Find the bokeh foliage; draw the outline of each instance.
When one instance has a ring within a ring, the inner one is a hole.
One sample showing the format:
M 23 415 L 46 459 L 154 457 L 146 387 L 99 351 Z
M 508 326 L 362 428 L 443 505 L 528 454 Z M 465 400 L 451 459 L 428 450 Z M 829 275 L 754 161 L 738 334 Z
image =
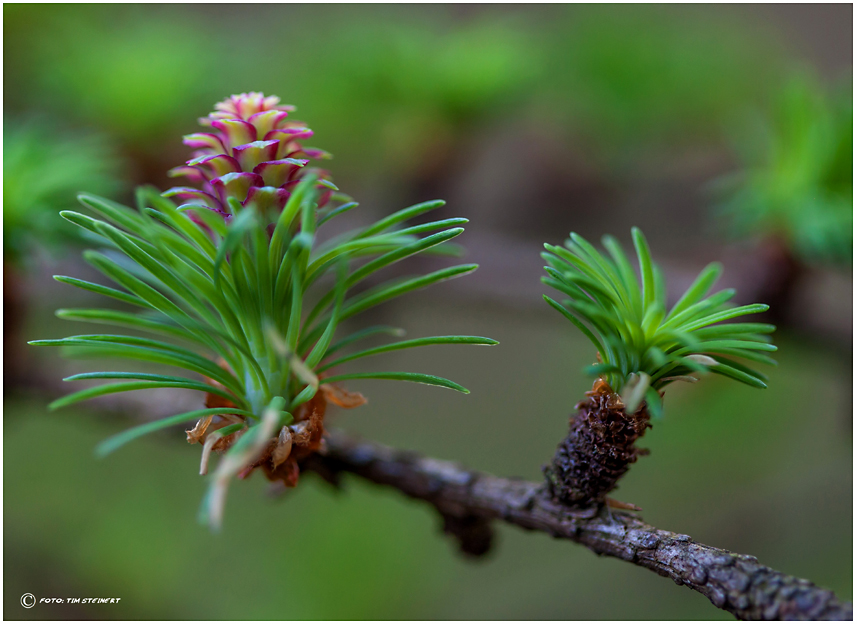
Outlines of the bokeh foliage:
M 27 256 L 37 245 L 60 254 L 68 244 L 83 242 L 77 231 L 59 216 L 59 210 L 74 207 L 76 194 L 85 189 L 108 196 L 116 194 L 121 188 L 122 165 L 117 150 L 102 133 L 63 128 L 56 123 L 42 117 L 4 119 L 3 199 L 4 261 L 16 265 L 26 261 Z
M 550 81 L 541 87 L 553 100 L 549 111 L 563 123 L 585 138 L 594 148 L 621 164 L 646 145 L 677 146 L 715 140 L 723 129 L 746 104 L 762 100 L 783 71 L 783 63 L 778 42 L 765 30 L 749 33 L 748 27 L 727 16 L 701 13 L 696 7 L 626 6 L 620 11 L 605 5 L 569 8 L 564 19 L 550 25 Z
M 312 125 L 325 129 L 324 142 L 343 161 L 371 146 L 371 154 L 362 156 L 358 175 L 372 175 L 379 165 L 410 174 L 428 158 L 448 155 L 450 141 L 487 122 L 514 123 L 545 119 L 587 140 L 594 149 L 620 159 L 629 147 L 653 143 L 672 144 L 718 136 L 727 120 L 744 105 L 760 101 L 782 72 L 783 60 L 776 41 L 766 33 L 752 33 L 734 20 L 703 19 L 693 10 L 670 12 L 654 7 L 634 7 L 619 12 L 605 7 L 557 7 L 533 14 L 510 11 L 489 11 L 459 16 L 451 6 L 435 10 L 383 10 L 319 7 L 262 8 L 258 20 L 244 20 L 236 9 L 221 7 L 197 14 L 181 7 L 16 8 L 7 15 L 7 48 L 19 51 L 16 72 L 28 93 L 37 92 L 48 103 L 61 93 L 65 113 L 84 120 L 97 120 L 140 149 L 160 148 L 191 113 L 203 111 L 222 93 L 255 90 L 278 93 L 304 111 L 312 110 Z M 232 46 L 217 43 L 224 39 L 241 42 Z M 324 26 L 303 28 L 311 20 Z M 13 93 L 12 104 L 23 104 Z
M 791 77 L 765 112 L 757 111 L 734 134 L 733 142 L 739 155 L 740 170 L 716 182 L 716 188 L 721 197 L 720 209 L 733 237 L 775 237 L 787 244 L 794 254 L 809 262 L 820 261 L 849 264 L 853 256 L 853 104 L 851 83 L 838 85 L 828 93 L 815 75 L 806 70 Z

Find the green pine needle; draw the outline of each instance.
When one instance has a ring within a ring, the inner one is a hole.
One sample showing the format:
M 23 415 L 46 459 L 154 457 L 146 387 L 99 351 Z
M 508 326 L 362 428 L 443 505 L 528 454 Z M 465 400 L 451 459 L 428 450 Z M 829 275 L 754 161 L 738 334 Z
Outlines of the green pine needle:
M 126 327 L 179 340 L 181 344 L 121 335 L 74 336 L 63 340 L 33 342 L 38 345 L 69 346 L 92 355 L 118 357 L 177 367 L 213 379 L 225 386 L 220 392 L 258 417 L 274 397 L 282 397 L 292 410 L 310 395 L 293 359 L 283 361 L 270 331 L 282 337 L 290 352 L 316 374 L 360 357 L 411 347 L 447 343 L 496 344 L 488 338 L 447 336 L 394 343 L 330 360 L 330 356 L 359 338 L 391 332 L 374 328 L 334 342 L 337 326 L 343 321 L 401 295 L 472 271 L 477 265 L 463 265 L 412 278 L 394 279 L 349 297 L 348 290 L 387 266 L 445 243 L 462 232 L 463 219 L 444 219 L 401 230 L 402 222 L 444 205 L 442 201 L 426 202 L 398 212 L 370 226 L 319 245 L 316 233 L 318 227 L 346 211 L 333 209 L 320 218 L 316 210 L 317 180 L 310 176 L 297 187 L 282 212 L 272 216 L 251 207 L 231 206 L 236 215 L 227 221 L 212 212 L 197 210 L 198 221 L 188 219 L 182 207 L 146 188 L 139 191 L 140 211 L 94 196 L 80 195 L 80 202 L 95 213 L 95 217 L 64 210 L 65 219 L 100 235 L 115 249 L 107 253 L 88 251 L 85 259 L 119 287 L 105 286 L 67 277 L 56 277 L 59 281 L 117 299 L 141 310 L 137 313 L 103 309 L 57 311 L 61 318 Z M 210 384 L 184 377 L 150 378 L 141 373 L 115 373 L 116 378 L 135 379 L 75 393 L 54 403 L 58 407 L 99 394 L 165 386 L 210 390 Z M 433 384 L 456 389 L 461 386 L 445 382 Z
M 442 336 L 400 341 L 402 330 L 375 326 L 337 337 L 341 322 L 409 292 L 470 273 L 477 265 L 454 266 L 421 276 L 388 280 L 354 295 L 350 290 L 392 264 L 418 254 L 440 250 L 463 231 L 464 218 L 444 219 L 402 229 L 403 222 L 444 205 L 440 200 L 409 207 L 365 228 L 327 240 L 317 229 L 355 206 L 354 202 L 319 213 L 316 207 L 318 179 L 310 175 L 297 186 L 282 211 L 274 214 L 252 205 L 229 204 L 234 214 L 229 218 L 198 207 L 178 206 L 149 187 L 138 190 L 139 211 L 89 194 L 79 198 L 94 216 L 63 210 L 65 220 L 98 236 L 105 249 L 85 251 L 84 258 L 116 286 L 107 286 L 60 275 L 57 280 L 131 305 L 133 310 L 63 309 L 56 312 L 63 319 L 128 328 L 160 339 L 129 335 L 97 334 L 31 342 L 40 346 L 62 346 L 74 354 L 141 361 L 184 370 L 186 375 L 136 372 L 97 372 L 68 376 L 67 381 L 111 379 L 118 381 L 77 391 L 51 403 L 52 409 L 111 393 L 160 388 L 181 388 L 213 394 L 233 402 L 237 407 L 196 410 L 135 427 L 108 439 L 97 448 L 101 456 L 136 438 L 159 429 L 226 412 L 243 416 L 248 427 L 240 439 L 255 448 L 274 425 L 264 415 L 275 413 L 279 427 L 291 421 L 291 413 L 318 393 L 320 373 L 357 359 L 402 349 L 441 344 L 497 344 L 486 337 Z M 365 379 L 385 379 L 422 383 L 467 393 L 459 384 L 435 375 L 401 372 L 334 374 L 321 383 Z M 393 342 L 346 354 L 355 342 L 385 336 Z M 248 450 L 237 447 L 228 455 L 233 462 Z M 234 473 L 234 466 L 220 475 L 220 484 Z
M 775 330 L 774 325 L 759 323 L 717 324 L 737 317 L 768 310 L 768 306 L 761 304 L 733 307 L 728 304 L 734 291 L 708 294 L 723 269 L 716 263 L 710 264 L 668 312 L 661 271 L 651 258 L 647 242 L 640 229 L 634 228 L 632 234 L 638 261 L 640 279 L 616 240 L 605 236 L 603 243 L 610 256 L 601 253 L 576 233 L 571 234 L 564 247 L 545 245 L 546 276 L 541 281 L 566 296 L 561 303 L 545 295 L 545 300 L 582 331 L 597 350 L 599 363 L 586 369 L 588 374 L 602 378 L 625 398 L 626 407 L 635 409 L 641 402 L 660 403 L 658 391 L 675 380 L 696 380 L 692 375 L 710 371 L 759 388 L 766 387 L 764 375 L 732 359 L 736 358 L 767 363 L 775 362 L 761 353 L 777 351 L 767 335 Z

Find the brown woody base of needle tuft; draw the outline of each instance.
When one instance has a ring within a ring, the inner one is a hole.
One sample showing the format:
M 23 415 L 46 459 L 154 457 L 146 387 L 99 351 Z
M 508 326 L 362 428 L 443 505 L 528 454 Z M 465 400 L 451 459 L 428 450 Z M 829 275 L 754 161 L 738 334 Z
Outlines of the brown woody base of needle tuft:
M 605 502 L 606 494 L 615 488 L 618 481 L 638 457 L 647 454 L 647 450 L 635 447 L 635 443 L 650 425 L 648 412 L 644 403 L 633 415 L 626 414 L 620 398 L 602 379 L 595 382 L 591 391 L 586 393 L 588 398 L 576 406 L 579 411 L 570 420 L 570 430 L 568 435 L 558 447 L 552 463 L 544 469 L 548 487 L 554 498 L 568 505 L 583 507 Z
M 314 398 L 299 407 L 295 414 L 295 423 L 282 429 L 278 438 L 273 439 L 257 460 L 238 475 L 242 479 L 247 477 L 257 468 L 261 468 L 269 481 L 282 483 L 286 488 L 293 488 L 297 486 L 300 473 L 300 462 L 308 457 L 324 448 L 324 419 L 329 403 L 348 409 L 363 405 L 367 400 L 358 393 L 350 393 L 341 388 L 328 384 L 322 384 Z
M 359 393 L 351 393 L 335 385 L 322 383 L 319 387 L 317 394 L 295 411 L 293 424 L 282 427 L 277 435 L 271 439 L 254 462 L 247 464 L 237 477 L 244 480 L 260 467 L 268 480 L 288 488 L 296 488 L 300 473 L 300 462 L 311 455 L 324 449 L 324 419 L 329 403 L 347 409 L 355 408 L 366 403 L 366 399 Z M 218 395 L 207 393 L 205 404 L 207 408 L 224 408 L 223 415 L 206 417 L 199 420 L 195 426 L 186 432 L 188 443 L 204 444 L 201 474 L 206 474 L 208 455 L 211 451 L 223 453 L 230 449 L 247 429 L 210 441 L 208 437 L 221 428 L 246 421 L 242 415 L 230 414 L 229 410 L 236 407 L 234 403 Z M 205 378 L 209 384 L 220 386 L 215 380 Z

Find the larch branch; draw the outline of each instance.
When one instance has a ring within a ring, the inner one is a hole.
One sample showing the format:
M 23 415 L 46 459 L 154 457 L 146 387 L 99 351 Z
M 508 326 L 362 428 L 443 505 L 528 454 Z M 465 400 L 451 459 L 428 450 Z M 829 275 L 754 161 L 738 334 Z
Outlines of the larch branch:
M 457 538 L 464 552 L 474 555 L 482 554 L 490 548 L 492 534 L 491 521 L 501 520 L 529 530 L 535 530 L 582 544 L 597 554 L 615 557 L 645 567 L 703 594 L 715 605 L 740 619 L 755 620 L 853 620 L 853 604 L 838 599 L 833 592 L 819 587 L 808 581 L 787 575 L 760 564 L 756 558 L 701 544 L 685 535 L 659 529 L 644 522 L 634 514 L 597 508 L 573 509 L 553 500 L 542 483 L 503 478 L 465 469 L 457 464 L 354 439 L 342 433 L 332 431 L 327 433 L 325 454 L 316 454 L 304 462 L 303 467 L 338 485 L 341 473 L 351 473 L 374 483 L 392 487 L 412 498 L 426 501 L 435 507 L 444 519 L 444 530 Z
M 457 539 L 463 552 L 477 557 L 491 548 L 494 521 L 501 520 L 528 530 L 535 530 L 582 544 L 597 554 L 615 557 L 649 569 L 703 594 L 715 605 L 740 619 L 755 620 L 853 620 L 853 603 L 839 600 L 832 591 L 821 588 L 806 580 L 787 575 L 760 564 L 756 558 L 701 544 L 685 535 L 659 529 L 624 511 L 598 509 L 572 509 L 552 499 L 544 484 L 511 478 L 504 478 L 466 469 L 454 462 L 440 460 L 354 438 L 337 431 L 327 431 L 323 453 L 316 453 L 303 461 L 300 468 L 315 472 L 331 483 L 339 486 L 342 473 L 350 473 L 377 484 L 393 487 L 409 497 L 425 501 L 434 506 L 442 517 L 444 531 Z M 165 408 L 150 397 L 145 405 L 132 402 L 126 395 L 94 399 L 93 406 L 97 409 L 151 417 Z M 44 383 L 44 377 L 38 376 L 36 384 L 47 396 L 58 395 L 56 384 Z

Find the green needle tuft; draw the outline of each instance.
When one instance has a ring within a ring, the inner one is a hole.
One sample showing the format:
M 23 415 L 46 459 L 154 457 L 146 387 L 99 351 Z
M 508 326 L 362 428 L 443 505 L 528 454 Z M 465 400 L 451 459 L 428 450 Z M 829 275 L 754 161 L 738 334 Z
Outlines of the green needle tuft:
M 315 451 L 323 429 L 316 394 L 325 392 L 352 407 L 364 400 L 329 385 L 344 380 L 383 379 L 422 383 L 467 393 L 461 385 L 436 375 L 406 372 L 322 373 L 358 359 L 422 346 L 460 344 L 493 345 L 492 339 L 470 336 L 443 336 L 397 340 L 402 330 L 375 326 L 337 337 L 342 322 L 405 294 L 473 271 L 477 265 L 464 264 L 413 277 L 376 280 L 377 273 L 397 262 L 422 253 L 450 254 L 450 241 L 461 234 L 467 219 L 447 218 L 405 228 L 405 222 L 445 205 L 441 200 L 426 202 L 401 210 L 369 226 L 332 237 L 322 227 L 358 205 L 332 185 L 329 172 L 307 166 L 311 159 L 325 158 L 327 153 L 299 144 L 311 132 L 286 118 L 293 107 L 278 106 L 278 99 L 254 93 L 231 97 L 203 122 L 213 131 L 186 136 L 185 143 L 201 151 L 173 174 L 188 177 L 203 188 L 177 187 L 162 194 L 149 188 L 138 189 L 138 210 L 85 193 L 78 198 L 92 215 L 65 210 L 60 214 L 69 222 L 95 235 L 104 248 L 84 252 L 84 259 L 117 286 L 106 286 L 59 275 L 56 280 L 121 301 L 133 309 L 61 309 L 56 314 L 63 319 L 130 328 L 162 339 L 127 335 L 97 334 L 30 342 L 39 346 L 61 346 L 76 355 L 119 358 L 170 367 L 167 372 L 97 372 L 68 376 L 67 381 L 113 379 L 118 381 L 81 390 L 53 402 L 51 409 L 108 394 L 139 390 L 177 388 L 202 392 L 210 408 L 181 414 L 136 427 L 107 440 L 97 450 L 103 455 L 138 437 L 169 426 L 200 420 L 187 439 L 206 444 L 203 465 L 218 440 L 228 450 L 214 480 L 208 519 L 219 523 L 227 480 L 253 467 L 272 442 L 291 450 L 291 438 Z M 353 343 L 375 337 L 377 345 L 353 350 Z M 280 457 L 266 465 L 270 471 L 288 467 Z M 233 436 L 214 434 L 217 427 Z M 188 375 L 172 375 L 177 367 Z M 290 480 L 286 470 L 276 477 Z M 375 286 L 362 288 L 371 277 Z
M 582 331 L 596 349 L 599 362 L 587 368 L 587 374 L 603 378 L 614 391 L 621 393 L 627 409 L 633 411 L 645 400 L 651 408 L 660 410 L 660 390 L 673 381 L 695 381 L 697 374 L 710 372 L 728 377 L 757 388 L 766 388 L 765 376 L 733 358 L 765 363 L 775 363 L 762 353 L 776 351 L 768 336 L 775 329 L 774 325 L 759 323 L 722 323 L 737 317 L 766 311 L 768 306 L 761 304 L 734 307 L 728 302 L 735 292 L 729 290 L 708 294 L 723 269 L 718 263 L 711 263 L 668 312 L 661 270 L 652 260 L 647 242 L 642 232 L 634 227 L 632 235 L 638 258 L 639 278 L 616 240 L 605 236 L 603 243 L 610 256 L 601 253 L 576 233 L 571 234 L 564 247 L 545 245 L 546 276 L 541 281 L 566 296 L 561 303 L 545 295 L 545 300 Z

